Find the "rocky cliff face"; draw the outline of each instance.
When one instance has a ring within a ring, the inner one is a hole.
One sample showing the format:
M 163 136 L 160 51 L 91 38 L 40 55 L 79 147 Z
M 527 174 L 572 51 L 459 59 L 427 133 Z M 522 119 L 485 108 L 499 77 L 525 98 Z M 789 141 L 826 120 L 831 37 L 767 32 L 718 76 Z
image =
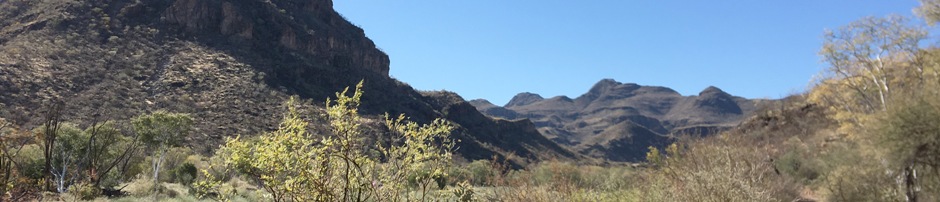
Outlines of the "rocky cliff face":
M 364 68 L 385 75 L 389 72 L 389 57 L 377 49 L 371 40 L 365 37 L 364 31 L 347 21 L 332 9 L 332 0 L 306 0 L 302 1 L 288 0 L 260 1 L 215 1 L 193 0 L 175 0 L 159 14 L 162 22 L 180 27 L 187 34 L 196 36 L 227 37 L 229 42 L 246 42 L 256 46 L 265 46 L 276 45 L 291 50 L 307 54 L 325 65 L 347 68 Z M 152 6 L 145 4 L 138 6 Z
M 128 0 L 48 1 L 8 0 L 0 3 L 0 116 L 27 127 L 35 126 L 49 103 L 62 103 L 64 119 L 84 124 L 96 119 L 126 120 L 137 115 L 156 110 L 190 113 L 196 120 L 196 129 L 187 144 L 199 152 L 211 152 L 224 138 L 239 135 L 253 135 L 276 128 L 284 109 L 281 105 L 291 95 L 303 99 L 302 111 L 313 121 L 312 127 L 321 131 L 326 124 L 321 118 L 323 101 L 344 88 L 365 80 L 361 111 L 371 129 L 381 133 L 381 115 L 404 113 L 418 122 L 428 122 L 436 118 L 446 118 L 461 125 L 455 136 L 462 141 L 458 153 L 469 158 L 504 158 L 509 150 L 522 157 L 522 161 L 536 161 L 549 158 L 581 158 L 536 134 L 530 123 L 492 120 L 483 116 L 460 98 L 451 96 L 426 96 L 403 83 L 388 77 L 389 58 L 365 36 L 363 30 L 353 25 L 334 11 L 330 0 L 160 0 L 140 1 Z M 502 136 L 490 138 L 494 133 Z
M 761 105 L 772 101 L 746 99 L 733 96 L 715 87 L 708 87 L 696 96 L 683 96 L 669 88 L 653 86 L 643 86 L 631 83 L 622 83 L 609 79 L 604 79 L 595 84 L 588 92 L 574 99 L 562 96 L 545 99 L 538 95 L 529 93 L 521 93 L 503 107 L 495 106 L 484 100 L 476 100 L 472 103 L 481 111 L 491 116 L 509 119 L 531 119 L 543 134 L 558 143 L 569 146 L 582 154 L 614 161 L 642 161 L 649 146 L 660 147 L 671 142 L 671 137 L 678 134 L 709 135 L 727 129 L 736 124 Z

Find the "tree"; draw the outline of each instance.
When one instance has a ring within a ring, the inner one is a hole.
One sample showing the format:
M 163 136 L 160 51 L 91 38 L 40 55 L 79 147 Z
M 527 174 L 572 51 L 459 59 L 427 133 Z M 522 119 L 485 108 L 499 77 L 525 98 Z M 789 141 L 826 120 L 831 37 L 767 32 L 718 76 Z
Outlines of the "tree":
M 132 157 L 132 151 L 140 143 L 132 137 L 126 136 L 111 120 L 106 122 L 92 125 L 84 130 L 87 135 L 85 146 L 83 150 L 83 157 L 86 161 L 80 166 L 85 175 L 92 184 L 96 186 L 100 186 L 102 182 L 108 180 L 109 173 L 123 160 Z
M 921 27 L 913 26 L 906 18 L 898 16 L 891 16 L 883 18 L 868 17 L 854 22 L 835 31 L 826 31 L 825 41 L 820 54 L 829 66 L 809 95 L 809 100 L 829 107 L 834 119 L 840 122 L 839 132 L 852 136 L 863 133 L 862 126 L 873 113 L 887 110 L 890 106 L 891 97 L 896 93 L 903 93 L 921 88 L 930 75 L 926 73 L 930 54 L 920 48 L 919 44 L 926 38 L 927 34 Z
M 843 83 L 839 83 L 852 91 L 861 105 L 852 110 L 861 111 L 867 113 L 886 110 L 888 106 L 887 102 L 897 83 L 897 78 L 909 75 L 922 75 L 924 71 L 922 64 L 916 63 L 921 60 L 919 44 L 927 35 L 926 31 L 918 27 L 910 26 L 906 18 L 898 16 L 890 16 L 885 18 L 868 17 L 852 23 L 835 31 L 828 31 L 825 35 L 825 42 L 820 53 L 830 66 L 827 70 L 830 78 L 834 78 Z M 909 71 L 917 71 L 914 74 Z
M 188 114 L 176 113 L 172 113 L 164 111 L 158 111 L 151 114 L 139 116 L 132 120 L 132 124 L 141 141 L 153 150 L 152 157 L 153 181 L 158 185 L 159 179 L 159 173 L 167 152 L 171 147 L 178 146 L 191 130 L 193 125 L 193 120 Z M 157 189 L 160 186 L 153 186 Z
M 74 182 L 79 175 L 76 172 L 76 167 L 84 160 L 80 155 L 87 145 L 84 145 L 84 139 L 87 139 L 86 134 L 74 124 L 70 123 L 62 123 L 58 128 L 58 141 L 55 142 L 54 153 L 52 161 L 52 166 L 50 171 L 53 175 L 53 181 L 56 186 L 55 189 L 58 193 L 65 193 L 70 185 Z
M 840 132 L 847 134 L 862 134 L 853 139 L 864 145 L 874 148 L 877 159 L 883 163 L 862 169 L 849 167 L 839 170 L 828 177 L 836 189 L 845 196 L 858 195 L 844 190 L 860 190 L 867 183 L 855 183 L 851 176 L 861 173 L 870 179 L 880 179 L 888 174 L 897 183 L 892 186 L 868 186 L 865 190 L 897 190 L 898 196 L 909 201 L 922 200 L 924 190 L 936 190 L 939 183 L 924 183 L 930 179 L 938 179 L 940 172 L 936 165 L 940 151 L 935 151 L 937 126 L 935 122 L 939 116 L 933 100 L 938 98 L 935 90 L 940 79 L 940 59 L 937 48 L 922 48 L 921 44 L 928 36 L 926 30 L 899 16 L 892 16 L 884 18 L 865 18 L 834 31 L 827 32 L 826 41 L 820 54 L 829 65 L 826 77 L 810 92 L 810 100 L 830 106 L 836 120 L 840 121 Z M 922 6 L 914 10 L 931 24 L 940 19 L 940 0 L 921 0 Z M 890 198 L 892 194 L 881 194 Z M 849 183 L 840 183 L 847 179 Z
M 41 132 L 37 134 L 42 141 L 43 145 L 44 167 L 43 173 L 44 175 L 44 190 L 54 191 L 51 186 L 53 183 L 53 166 L 52 162 L 54 158 L 56 141 L 58 134 L 61 116 L 61 103 L 57 101 L 52 101 L 48 107 L 44 119 L 44 124 Z

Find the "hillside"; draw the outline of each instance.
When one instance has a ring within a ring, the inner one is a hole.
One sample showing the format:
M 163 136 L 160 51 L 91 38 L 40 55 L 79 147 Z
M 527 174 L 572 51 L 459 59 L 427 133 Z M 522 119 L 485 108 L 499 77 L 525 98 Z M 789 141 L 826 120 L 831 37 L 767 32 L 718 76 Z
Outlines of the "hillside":
M 303 98 L 305 116 L 314 121 L 311 127 L 321 129 L 327 124 L 321 119 L 324 100 L 346 87 L 365 80 L 362 113 L 368 118 L 367 123 L 379 123 L 386 112 L 393 115 L 404 113 L 413 120 L 425 123 L 440 117 L 459 124 L 455 137 L 459 140 L 457 153 L 469 159 L 503 158 L 510 153 L 522 158 L 517 163 L 553 158 L 575 159 L 582 158 L 542 137 L 528 121 L 493 120 L 485 117 L 453 93 L 419 92 L 402 82 L 388 77 L 390 59 L 362 31 L 333 10 L 331 0 L 216 1 L 182 0 L 132 1 L 10 0 L 0 2 L 0 116 L 28 128 L 40 125 L 42 114 L 55 103 L 60 103 L 64 120 L 87 124 L 97 119 L 124 120 L 137 115 L 158 110 L 188 113 L 196 120 L 195 130 L 185 144 L 201 153 L 211 153 L 225 137 L 257 134 L 275 129 L 284 111 L 282 105 L 291 95 Z M 379 130 L 378 124 L 365 124 Z
M 733 96 L 716 87 L 710 86 L 695 96 L 683 96 L 670 88 L 654 86 L 643 86 L 631 83 L 621 83 L 611 79 L 604 79 L 595 84 L 588 92 L 574 99 L 563 96 L 559 96 L 546 99 L 539 95 L 531 93 L 521 93 L 514 97 L 503 107 L 497 106 L 485 100 L 475 100 L 471 101 L 480 111 L 490 116 L 513 120 L 518 119 L 531 119 L 541 132 L 556 142 L 569 146 L 582 153 L 594 157 L 617 161 L 640 161 L 644 159 L 648 146 L 661 147 L 671 142 L 670 137 L 680 134 L 705 135 L 715 134 L 736 125 L 761 106 L 773 102 L 769 100 L 754 100 Z

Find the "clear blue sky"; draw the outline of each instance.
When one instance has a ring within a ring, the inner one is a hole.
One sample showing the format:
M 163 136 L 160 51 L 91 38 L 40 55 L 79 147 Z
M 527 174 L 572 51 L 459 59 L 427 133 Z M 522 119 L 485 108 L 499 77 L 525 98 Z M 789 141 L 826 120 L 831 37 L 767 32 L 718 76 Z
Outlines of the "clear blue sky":
M 862 17 L 895 14 L 912 16 L 911 10 L 919 4 L 916 0 L 727 0 L 705 1 L 699 0 L 631 1 L 511 0 L 452 0 L 352 1 L 334 0 L 334 8 L 349 20 L 363 28 L 367 36 L 390 56 L 392 76 L 420 90 L 446 90 L 456 92 L 466 99 L 486 98 L 499 106 L 519 92 L 534 92 L 546 97 L 565 95 L 573 98 L 585 93 L 593 84 L 604 78 L 612 78 L 618 81 L 670 87 L 685 95 L 694 95 L 712 84 L 732 94 L 750 98 L 778 98 L 793 92 L 801 92 L 824 66 L 817 55 L 825 28 L 835 29 Z

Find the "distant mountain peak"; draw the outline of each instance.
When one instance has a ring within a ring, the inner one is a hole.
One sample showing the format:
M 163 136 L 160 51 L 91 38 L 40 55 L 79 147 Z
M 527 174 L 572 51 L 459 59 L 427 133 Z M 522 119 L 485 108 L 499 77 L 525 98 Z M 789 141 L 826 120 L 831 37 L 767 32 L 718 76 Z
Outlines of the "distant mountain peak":
M 725 95 L 729 96 L 731 95 L 717 87 L 713 86 L 710 86 L 706 88 L 699 93 L 699 96 L 714 95 Z
M 476 99 L 468 101 L 471 105 L 475 106 L 478 108 L 491 108 L 498 107 L 498 106 L 485 99 Z
M 551 100 L 559 100 L 567 102 L 570 102 L 574 101 L 570 98 L 566 96 L 562 95 L 558 96 L 556 96 L 548 99 Z
M 599 81 L 590 89 L 588 93 L 601 93 L 607 90 L 616 86 L 622 85 L 622 83 L 616 81 L 616 80 L 608 78 L 606 78 Z
M 492 104 L 489 100 L 480 98 L 481 99 L 474 99 L 467 102 L 473 103 L 486 104 L 490 104 L 490 105 Z
M 588 103 L 596 99 L 609 90 L 617 86 L 622 85 L 622 83 L 616 81 L 615 79 L 606 78 L 599 81 L 592 86 L 588 92 L 576 98 L 579 103 Z
M 599 80 L 597 84 L 606 83 L 610 83 L 619 85 L 621 83 L 615 80 L 616 79 L 608 78 L 604 78 L 604 79 Z
M 721 113 L 742 114 L 743 112 L 739 105 L 737 104 L 732 95 L 729 94 L 714 86 L 710 86 L 705 89 L 699 93 L 699 96 L 695 99 L 694 106 L 701 109 L 706 109 L 715 113 Z
M 519 106 L 527 105 L 532 103 L 544 100 L 544 99 L 541 95 L 529 92 L 524 92 L 518 94 L 511 99 L 504 107 L 508 107 Z

